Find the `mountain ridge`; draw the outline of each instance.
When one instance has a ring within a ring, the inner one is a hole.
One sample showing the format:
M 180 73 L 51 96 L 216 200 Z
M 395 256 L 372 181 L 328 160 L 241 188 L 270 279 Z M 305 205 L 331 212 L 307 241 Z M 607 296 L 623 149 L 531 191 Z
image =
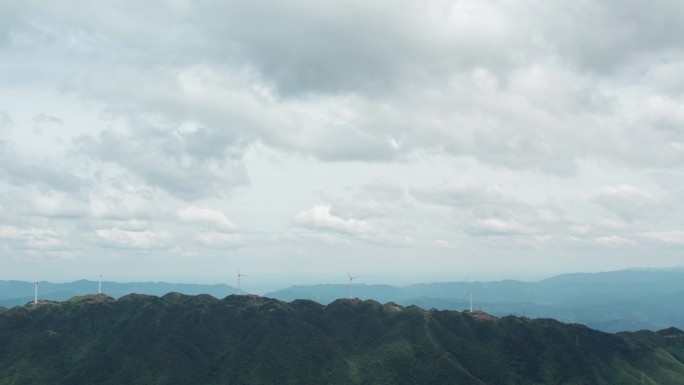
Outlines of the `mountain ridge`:
M 564 274 L 536 282 L 508 280 L 485 282 L 442 282 L 395 286 L 384 284 L 370 285 L 355 281 L 352 290 L 356 297 L 405 305 L 416 304 L 422 307 L 449 310 L 462 310 L 470 307 L 467 291 L 472 288 L 476 290 L 473 296 L 473 306 L 497 316 L 514 315 L 536 318 L 554 318 L 564 322 L 576 322 L 607 332 L 647 330 L 656 330 L 673 326 L 684 329 L 684 309 L 680 305 L 680 299 L 684 294 L 684 272 L 680 269 L 634 269 L 613 272 Z M 236 292 L 236 288 L 223 284 L 209 285 L 177 284 L 161 282 L 125 283 L 104 282 L 103 291 L 115 298 L 134 292 L 160 296 L 173 291 L 189 294 L 209 294 L 219 299 Z M 284 301 L 307 299 L 327 304 L 348 294 L 348 284 L 299 285 L 263 294 Z M 82 280 L 74 283 L 58 284 L 42 282 L 39 291 L 39 298 L 64 301 L 76 295 L 83 295 L 97 291 L 97 282 Z M 33 283 L 16 281 L 0 281 L 0 306 L 10 307 L 25 304 L 33 300 Z
M 494 317 L 482 312 L 456 312 L 356 299 L 340 299 L 326 305 L 306 300 L 288 302 L 252 295 L 231 295 L 221 299 L 208 295 L 189 295 L 170 293 L 163 296 L 132 294 L 116 299 L 103 295 L 79 296 L 63 302 L 45 301 L 0 311 L 0 384 L 91 384 L 145 383 L 150 384 L 401 384 L 428 383 L 451 384 L 595 384 L 638 383 L 643 372 L 649 383 L 684 383 L 684 332 L 673 327 L 657 332 L 605 333 L 577 324 L 566 324 L 550 319 L 532 319 L 512 316 Z

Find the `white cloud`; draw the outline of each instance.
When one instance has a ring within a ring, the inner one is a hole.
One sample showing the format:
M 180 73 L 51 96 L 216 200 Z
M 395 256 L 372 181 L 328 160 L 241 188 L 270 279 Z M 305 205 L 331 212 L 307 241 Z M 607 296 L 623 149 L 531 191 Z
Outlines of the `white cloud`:
M 499 188 L 487 186 L 484 182 L 473 177 L 468 176 L 457 180 L 451 180 L 439 186 L 427 189 L 412 189 L 411 194 L 419 199 L 428 203 L 457 207 L 462 206 L 472 206 L 488 204 L 501 204 L 513 201 L 511 198 L 505 196 Z
M 295 225 L 307 228 L 321 230 L 331 231 L 341 233 L 361 236 L 371 234 L 375 232 L 374 228 L 366 221 L 353 219 L 344 219 L 330 214 L 331 206 L 318 205 L 296 214 L 293 221 Z
M 7 111 L 1 110 L 0 111 L 0 132 L 7 131 L 9 131 L 9 127 L 11 126 L 13 120 Z
M 195 200 L 206 197 L 223 195 L 236 186 L 248 184 L 247 171 L 241 162 L 221 154 L 216 157 L 208 157 L 201 154 L 194 154 L 193 151 L 209 151 L 211 146 L 219 143 L 219 152 L 225 147 L 211 137 L 204 139 L 203 148 L 193 149 L 190 137 L 193 133 L 184 134 L 178 131 L 154 128 L 153 122 L 142 121 L 137 123 L 153 126 L 130 135 L 123 135 L 110 131 L 104 131 L 97 137 L 81 137 L 78 142 L 79 151 L 89 155 L 93 160 L 121 166 L 133 176 L 150 186 L 160 188 L 172 195 L 184 200 Z
M 177 211 L 177 215 L 180 220 L 187 223 L 195 223 L 210 226 L 225 231 L 232 232 L 237 230 L 237 227 L 229 220 L 225 214 L 220 211 L 192 206 L 188 206 Z
M 475 221 L 475 222 L 468 225 L 465 230 L 469 234 L 475 236 L 502 236 L 525 235 L 529 235 L 534 233 L 535 229 L 529 227 L 514 221 L 508 221 L 495 218 L 488 218 Z
M 660 203 L 656 197 L 633 186 L 627 185 L 622 185 L 614 187 L 604 187 L 595 192 L 593 198 L 595 202 L 624 219 L 630 221 L 641 218 L 647 218 L 654 215 Z
M 330 204 L 332 215 L 344 218 L 354 218 L 358 219 L 398 217 L 410 207 L 406 201 L 405 189 L 398 184 L 386 178 L 374 178 L 352 191 L 335 192 L 331 191 L 325 191 L 321 193 L 321 197 Z
M 240 234 L 233 233 L 211 232 L 204 232 L 197 235 L 195 239 L 202 243 L 204 245 L 211 248 L 233 248 L 242 243 L 242 238 Z
M 612 236 L 607 236 L 597 237 L 593 240 L 598 244 L 603 246 L 612 247 L 625 247 L 634 246 L 637 244 L 634 241 L 626 238 L 614 235 L 610 235 Z
M 168 232 L 162 231 L 158 232 L 148 231 L 131 231 L 114 228 L 112 229 L 99 229 L 94 232 L 103 242 L 107 246 L 125 249 L 141 249 L 145 250 L 166 249 L 170 247 L 171 243 L 171 236 Z
M 631 148 L 609 145 L 614 140 L 657 148 L 661 141 L 655 137 L 642 141 L 652 125 L 615 115 L 624 110 L 644 111 L 642 100 L 614 96 L 649 94 L 619 76 L 642 68 L 606 71 L 631 66 L 653 66 L 678 59 L 676 54 L 651 57 L 651 63 L 627 59 L 677 47 L 675 39 L 651 27 L 654 19 L 665 21 L 668 28 L 679 30 L 680 7 L 663 2 L 643 13 L 635 3 L 615 13 L 613 1 L 583 2 L 579 6 L 538 3 L 500 3 L 469 0 L 451 4 L 411 1 L 371 4 L 359 1 L 329 3 L 324 8 L 314 2 L 253 4 L 196 4 L 182 11 L 170 4 L 151 8 L 127 3 L 107 5 L 108 13 L 86 7 L 77 11 L 53 4 L 45 5 L 55 16 L 46 32 L 56 34 L 50 42 L 60 48 L 61 37 L 85 30 L 91 36 L 104 36 L 100 50 L 125 50 L 125 62 L 104 60 L 68 77 L 67 87 L 73 92 L 101 101 L 108 112 L 127 119 L 130 132 L 124 135 L 101 134 L 88 143 L 94 157 L 121 165 L 146 182 L 187 200 L 222 194 L 248 183 L 247 173 L 239 159 L 244 149 L 255 142 L 325 160 L 400 160 L 427 151 L 471 156 L 495 166 L 565 175 L 576 172 L 576 160 L 587 157 L 606 158 L 616 162 L 631 162 L 639 155 Z M 675 153 L 660 162 L 661 167 L 675 167 L 684 155 Z M 190 121 L 197 123 L 197 131 L 186 133 L 174 130 Z M 200 190 L 188 182 L 193 174 L 204 179 Z M 68 29 L 56 20 L 67 18 L 75 25 Z M 121 17 L 103 20 L 101 14 L 115 14 Z M 125 29 L 113 21 L 126 19 Z M 175 40 L 173 31 L 188 38 Z M 632 93 L 616 87 L 625 83 Z M 184 52 L 182 59 L 169 52 Z M 596 81 L 597 73 L 608 80 Z M 682 105 L 673 98 L 674 108 Z
M 70 250 L 69 242 L 51 235 L 39 234 L 32 234 L 27 237 L 26 244 L 27 248 L 33 250 L 44 250 L 55 251 Z
M 654 86 L 674 96 L 679 95 L 684 91 L 684 62 L 681 58 L 661 63 L 657 63 L 649 69 L 649 75 L 653 80 Z
M 84 207 L 83 203 L 66 194 L 57 192 L 52 193 L 34 194 L 30 195 L 29 205 L 23 209 L 31 214 L 49 217 L 64 217 L 68 218 L 81 217 L 87 214 L 88 210 Z
M 145 220 L 133 219 L 127 220 L 108 220 L 102 221 L 111 227 L 115 227 L 122 230 L 135 231 L 142 231 L 146 230 L 150 228 L 150 222 Z
M 16 186 L 36 186 L 42 188 L 48 188 L 73 194 L 77 194 L 81 189 L 88 186 L 88 182 L 71 171 L 68 164 L 60 164 L 61 162 L 57 160 L 41 159 L 27 159 L 17 154 L 15 148 L 3 140 L 0 140 L 0 162 L 4 165 L 0 170 L 0 178 L 6 180 Z
M 654 231 L 641 233 L 642 236 L 648 239 L 654 240 L 665 244 L 678 245 L 684 245 L 684 231 Z
M 15 226 L 7 225 L 0 225 L 0 239 L 10 240 L 14 240 L 21 239 L 25 231 Z
M 146 219 L 157 218 L 161 216 L 161 210 L 152 193 L 146 190 L 136 189 L 135 190 L 124 187 L 111 192 L 105 192 L 95 191 L 90 194 L 88 202 L 90 215 L 95 218 L 104 219 L 124 220 L 133 219 Z
M 17 241 L 20 249 L 27 250 L 34 250 L 57 251 L 66 250 L 70 249 L 69 241 L 64 238 L 64 234 L 59 234 L 54 230 L 50 228 L 37 228 L 33 227 L 27 228 L 21 228 L 14 226 L 0 225 L 0 238 L 9 241 Z
M 284 258 L 316 245 L 327 252 L 377 256 L 378 267 L 402 260 L 408 270 L 418 254 L 441 269 L 446 253 L 486 256 L 504 248 L 519 259 L 532 259 L 515 248 L 539 249 L 544 257 L 562 256 L 567 249 L 617 254 L 625 249 L 665 254 L 679 244 L 679 233 L 662 230 L 681 228 L 684 160 L 683 65 L 684 6 L 677 1 L 579 0 L 573 2 L 464 0 L 455 2 L 407 0 L 360 1 L 164 2 L 151 4 L 130 0 L 74 4 L 37 0 L 30 3 L 14 2 L 0 13 L 0 72 L 13 75 L 0 78 L 0 228 L 2 273 L 9 275 L 27 270 L 26 255 L 75 254 L 69 247 L 82 253 L 79 263 L 94 255 L 120 256 L 146 249 L 175 258 L 187 251 L 209 259 L 213 249 L 231 248 L 235 258 Z M 180 259 L 167 266 L 179 272 Z M 234 223 L 252 230 L 244 235 Z M 78 270 L 60 266 L 55 272 Z

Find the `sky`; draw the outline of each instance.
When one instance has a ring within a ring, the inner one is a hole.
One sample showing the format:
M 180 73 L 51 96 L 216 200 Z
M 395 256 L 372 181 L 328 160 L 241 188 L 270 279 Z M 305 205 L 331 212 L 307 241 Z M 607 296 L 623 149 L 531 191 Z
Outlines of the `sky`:
M 377 282 L 542 277 L 567 272 L 684 265 L 684 3 L 676 0 L 578 0 L 570 2 L 507 0 L 184 1 L 87 1 L 11 0 L 0 3 L 0 279 L 63 281 L 104 278 L 117 281 L 156 280 L 234 284 L 237 265 L 249 281 L 346 282 L 347 271 Z

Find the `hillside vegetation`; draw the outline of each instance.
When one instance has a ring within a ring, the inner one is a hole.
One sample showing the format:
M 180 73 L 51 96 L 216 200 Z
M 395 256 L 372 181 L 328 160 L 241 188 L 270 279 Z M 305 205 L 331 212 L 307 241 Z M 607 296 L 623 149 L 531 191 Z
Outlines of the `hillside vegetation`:
M 480 312 L 427 311 L 417 307 L 356 300 L 338 300 L 326 306 L 307 300 L 288 302 L 253 296 L 230 296 L 220 300 L 208 295 L 189 296 L 172 292 L 162 297 L 132 294 L 116 300 L 102 295 L 76 297 L 66 302 L 46 302 L 0 310 L 0 384 L 408 384 L 642 384 L 684 384 L 684 334 L 678 329 L 649 332 L 608 334 L 575 324 L 565 324 L 547 319 L 533 320 L 515 317 L 496 318 Z

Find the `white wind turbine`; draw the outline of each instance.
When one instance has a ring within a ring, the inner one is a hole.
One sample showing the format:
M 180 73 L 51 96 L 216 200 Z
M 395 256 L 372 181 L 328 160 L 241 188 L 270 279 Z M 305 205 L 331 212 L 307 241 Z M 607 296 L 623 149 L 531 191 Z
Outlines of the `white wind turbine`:
M 348 289 L 348 298 L 351 299 L 352 299 L 352 283 L 353 279 L 359 278 L 361 276 L 353 276 L 347 271 L 348 276 L 349 280 Z
M 35 282 L 34 295 L 34 304 L 37 304 L 38 302 L 38 291 L 39 281 Z
M 473 311 L 473 292 L 477 291 L 476 290 L 472 288 L 469 288 L 467 292 L 468 297 L 469 295 L 470 309 L 471 314 Z
M 103 275 L 101 274 L 99 274 L 99 281 L 98 290 L 98 294 L 102 294 L 102 281 Z
M 241 274 L 241 273 L 238 266 L 236 264 L 237 274 L 237 294 L 240 294 L 240 278 L 247 275 Z
M 474 289 L 473 288 L 470 280 L 467 275 L 466 277 L 466 281 L 468 284 L 468 289 L 466 295 L 469 299 L 470 311 L 472 314 L 473 310 L 473 293 L 479 291 Z

